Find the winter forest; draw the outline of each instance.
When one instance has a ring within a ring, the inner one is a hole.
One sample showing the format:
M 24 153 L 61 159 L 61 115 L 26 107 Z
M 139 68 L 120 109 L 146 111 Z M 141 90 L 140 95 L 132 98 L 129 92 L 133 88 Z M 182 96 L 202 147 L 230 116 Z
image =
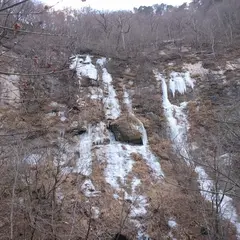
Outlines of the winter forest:
M 150 6 L 141 6 L 130 11 L 101 11 L 87 7 L 79 9 L 67 8 L 58 10 L 57 5 L 50 5 L 34 0 L 0 0 L 0 236 L 0 240 L 233 240 L 240 239 L 240 33 L 240 0 L 196 0 L 176 6 L 161 3 Z

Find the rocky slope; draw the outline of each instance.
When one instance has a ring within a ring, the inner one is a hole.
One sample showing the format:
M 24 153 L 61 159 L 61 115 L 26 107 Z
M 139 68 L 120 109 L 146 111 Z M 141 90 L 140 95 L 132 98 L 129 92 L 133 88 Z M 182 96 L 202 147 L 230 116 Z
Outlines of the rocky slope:
M 229 177 L 227 161 L 236 153 L 229 146 L 216 144 L 218 139 L 216 119 L 225 107 L 231 108 L 235 99 L 239 98 L 239 82 L 240 62 L 236 56 L 220 58 L 216 64 L 210 57 L 204 57 L 185 53 L 182 59 L 170 57 L 169 53 L 160 51 L 158 60 L 152 62 L 144 58 L 138 61 L 111 59 L 87 55 L 73 56 L 69 61 L 73 76 L 69 80 L 53 77 L 46 77 L 40 81 L 29 83 L 29 79 L 13 76 L 1 76 L 1 160 L 3 167 L 1 171 L 3 184 L 2 212 L 11 212 L 14 206 L 14 219 L 3 217 L 0 226 L 3 236 L 12 225 L 10 220 L 14 220 L 14 233 L 16 239 L 124 239 L 124 236 L 129 239 L 217 239 L 215 222 L 217 222 L 228 240 L 240 238 L 239 203 L 235 196 L 238 190 L 235 185 L 222 176 L 216 179 L 216 164 Z M 231 174 L 238 183 L 237 171 Z M 216 208 L 220 213 L 216 218 Z M 216 189 L 217 179 L 219 183 Z

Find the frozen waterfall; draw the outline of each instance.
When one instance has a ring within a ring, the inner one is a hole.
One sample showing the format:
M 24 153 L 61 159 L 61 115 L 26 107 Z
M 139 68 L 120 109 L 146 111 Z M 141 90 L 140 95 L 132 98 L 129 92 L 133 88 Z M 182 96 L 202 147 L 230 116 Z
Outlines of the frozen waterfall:
M 170 136 L 173 143 L 176 151 L 180 156 L 184 158 L 187 163 L 190 163 L 190 158 L 188 149 L 187 134 L 189 126 L 185 109 L 186 109 L 187 103 L 183 102 L 178 106 L 170 103 L 168 96 L 168 88 L 164 76 L 159 73 L 155 72 L 155 76 L 157 81 L 161 81 L 162 85 L 162 102 L 164 111 L 170 130 Z M 187 86 L 193 88 L 194 86 L 193 82 L 190 77 L 190 73 L 179 73 L 173 72 L 170 76 L 169 87 L 174 97 L 177 90 L 180 94 L 184 94 L 187 90 Z M 203 167 L 197 166 L 194 171 L 198 174 L 198 182 L 200 186 L 200 190 L 203 197 L 207 200 L 212 202 L 216 194 L 212 193 L 214 189 L 214 183 L 205 171 Z M 222 214 L 223 218 L 228 220 L 236 227 L 237 233 L 237 238 L 240 239 L 240 224 L 236 209 L 233 205 L 233 201 L 230 197 L 225 195 L 222 200 L 220 204 Z M 221 199 L 222 193 L 220 190 L 219 195 Z

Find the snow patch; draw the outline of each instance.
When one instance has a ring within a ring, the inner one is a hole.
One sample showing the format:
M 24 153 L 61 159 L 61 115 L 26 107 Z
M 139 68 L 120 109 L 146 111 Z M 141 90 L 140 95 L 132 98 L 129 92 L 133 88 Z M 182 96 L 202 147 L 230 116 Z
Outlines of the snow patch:
M 39 162 L 42 158 L 42 155 L 38 154 L 32 154 L 30 155 L 25 158 L 24 159 L 23 161 L 31 165 L 35 165 L 39 163 Z
M 107 63 L 107 59 L 104 57 L 102 58 L 97 60 L 96 63 L 102 67 Z
M 231 154 L 227 153 L 224 154 L 219 157 L 220 162 L 219 160 L 219 162 L 224 166 L 231 166 L 232 162 L 232 158 Z
M 148 205 L 146 197 L 141 195 L 130 195 L 126 194 L 125 197 L 126 200 L 130 200 L 133 204 L 130 215 L 131 218 L 135 218 L 137 217 L 144 216 L 147 212 L 146 208 Z
M 49 105 L 50 107 L 54 107 L 57 108 L 55 107 L 60 108 L 66 108 L 66 105 L 60 104 L 56 102 L 52 101 Z
M 102 89 L 101 89 L 97 87 L 89 87 L 90 94 L 87 94 L 89 95 L 87 96 L 93 100 L 102 100 L 103 98 L 103 93 Z
M 136 189 L 141 183 L 141 181 L 139 179 L 135 177 L 132 182 L 132 191 L 131 195 L 130 195 L 125 192 L 125 198 L 126 200 L 130 200 L 132 202 L 132 206 L 130 214 L 131 217 L 133 218 L 141 216 L 144 216 L 147 212 L 146 208 L 148 205 L 146 197 L 139 194 L 138 194 Z
M 151 170 L 153 175 L 157 178 L 165 177 L 164 176 L 164 174 L 162 170 L 158 159 L 151 151 L 149 147 L 150 146 L 144 145 L 142 146 L 135 146 L 132 148 L 132 152 L 137 153 L 141 155 L 142 155 L 143 161 L 144 159 L 147 165 L 148 165 Z
M 13 106 L 18 107 L 20 102 L 20 91 L 18 85 L 18 83 L 19 77 L 15 75 L 11 75 L 7 76 L 5 75 L 0 75 L 0 87 L 1 85 L 0 92 L 0 105 L 9 105 Z
M 67 120 L 66 115 L 65 117 L 65 112 L 58 112 L 58 116 L 59 116 L 61 121 L 64 122 Z
M 171 228 L 176 228 L 177 226 L 177 224 L 175 220 L 171 219 L 168 221 L 168 226 Z
M 194 151 L 198 149 L 199 149 L 199 148 L 196 142 L 192 142 L 191 145 L 191 150 Z
M 225 69 L 228 70 L 235 70 L 240 68 L 240 63 L 236 61 L 236 62 L 227 61 L 226 64 L 226 65 Z
M 186 69 L 190 72 L 191 72 L 192 75 L 198 75 L 202 76 L 208 73 L 210 71 L 207 69 L 203 68 L 202 63 L 203 62 L 198 62 L 194 64 L 185 64 L 183 65 L 185 69 Z
M 98 207 L 94 207 L 94 206 L 91 208 L 92 212 L 92 218 L 94 219 L 98 219 L 100 215 L 100 209 Z

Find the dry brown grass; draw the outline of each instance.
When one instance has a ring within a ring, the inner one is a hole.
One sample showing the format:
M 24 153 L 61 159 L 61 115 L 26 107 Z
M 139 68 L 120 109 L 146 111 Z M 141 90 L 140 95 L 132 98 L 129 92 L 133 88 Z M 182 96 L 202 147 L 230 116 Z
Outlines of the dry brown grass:
M 150 208 L 150 213 L 152 213 L 151 220 L 151 229 L 149 229 L 151 233 L 150 236 L 154 239 L 165 239 L 161 236 L 167 235 L 170 231 L 170 229 L 167 224 L 167 223 L 170 218 L 174 218 L 178 225 L 177 231 L 174 231 L 174 236 L 180 239 L 205 239 L 200 237 L 200 227 L 202 223 L 204 227 L 203 217 L 201 213 L 203 208 L 202 204 L 202 200 L 199 194 L 185 194 L 181 191 L 177 185 L 175 186 L 172 184 L 167 183 L 163 183 L 163 184 L 155 186 L 154 190 L 148 193 L 152 200 Z M 188 238 L 192 235 L 195 238 Z
M 172 156 L 172 145 L 170 141 L 171 140 L 163 139 L 158 140 L 160 141 L 155 141 L 158 139 L 154 138 L 151 138 L 150 145 L 152 150 L 160 159 L 161 160 L 170 160 Z
M 140 154 L 134 153 L 132 153 L 132 157 L 135 161 L 135 162 L 133 166 L 132 173 L 134 175 L 140 179 L 142 179 L 144 181 L 149 178 L 150 174 L 145 174 L 148 173 L 149 173 L 149 168 L 145 162 L 145 161 Z

